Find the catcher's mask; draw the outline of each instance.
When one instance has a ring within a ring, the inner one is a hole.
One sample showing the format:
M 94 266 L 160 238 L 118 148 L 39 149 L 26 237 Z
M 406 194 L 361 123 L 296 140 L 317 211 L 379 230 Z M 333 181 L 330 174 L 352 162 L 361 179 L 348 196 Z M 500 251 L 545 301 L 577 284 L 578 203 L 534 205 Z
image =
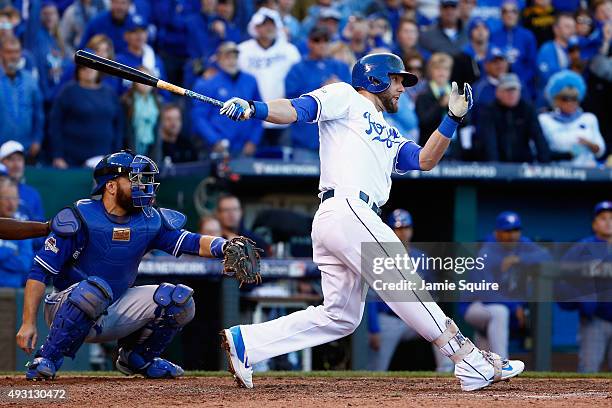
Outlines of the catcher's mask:
M 155 177 L 159 172 L 157 165 L 153 160 L 143 155 L 134 155 L 129 151 L 124 150 L 106 156 L 99 162 L 94 171 L 95 184 L 91 195 L 103 194 L 105 183 L 120 176 L 126 176 L 129 180 L 131 184 L 131 196 L 134 207 L 141 208 L 147 217 L 152 215 L 152 206 L 160 183 L 155 182 Z

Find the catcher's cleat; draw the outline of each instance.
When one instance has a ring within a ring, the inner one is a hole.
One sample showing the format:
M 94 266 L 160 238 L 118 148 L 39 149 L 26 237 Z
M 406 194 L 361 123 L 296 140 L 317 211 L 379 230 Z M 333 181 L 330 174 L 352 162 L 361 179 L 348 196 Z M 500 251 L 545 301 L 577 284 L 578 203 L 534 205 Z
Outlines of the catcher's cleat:
M 142 375 L 146 378 L 154 379 L 175 378 L 183 376 L 184 370 L 179 366 L 167 360 L 157 357 L 145 363 L 139 355 L 123 348 L 120 348 L 116 362 L 116 366 L 119 371 L 126 375 L 134 375 L 138 374 Z
M 455 376 L 461 381 L 461 387 L 463 391 L 472 391 L 484 388 L 496 382 L 507 380 L 521 374 L 524 370 L 525 366 L 523 362 L 519 360 L 511 360 L 503 359 L 495 353 L 479 350 L 475 347 L 464 359 L 455 365 Z
M 55 377 L 57 371 L 54 363 L 49 359 L 42 357 L 36 357 L 32 362 L 27 364 L 26 380 L 37 381 L 53 380 Z
M 228 371 L 233 375 L 235 380 L 239 387 L 248 388 L 253 388 L 252 376 L 253 372 L 253 368 L 249 363 L 239 326 L 235 326 L 229 329 L 225 329 L 220 332 L 221 340 L 221 345 L 225 352 L 228 364 Z

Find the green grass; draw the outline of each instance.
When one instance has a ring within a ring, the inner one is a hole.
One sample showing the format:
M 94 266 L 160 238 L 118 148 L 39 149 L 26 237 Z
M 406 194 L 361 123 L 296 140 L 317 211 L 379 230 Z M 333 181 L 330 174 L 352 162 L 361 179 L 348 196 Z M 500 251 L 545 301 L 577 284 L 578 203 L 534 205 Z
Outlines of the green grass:
M 408 371 L 386 372 L 354 371 L 316 371 L 310 372 L 288 371 L 273 371 L 264 373 L 256 373 L 255 376 L 274 377 L 302 377 L 325 378 L 383 378 L 387 377 L 400 378 L 443 377 L 452 377 L 451 373 L 439 373 L 428 371 Z M 539 372 L 530 371 L 520 374 L 522 378 L 597 378 L 612 379 L 612 372 L 585 374 L 570 372 Z M 99 377 L 123 377 L 122 374 L 116 371 L 69 371 L 63 372 L 59 371 L 61 375 L 66 376 Z M 229 376 L 228 372 L 222 371 L 187 371 L 184 375 L 195 377 L 214 377 Z M 0 376 L 18 376 L 23 375 L 23 372 L 0 372 Z

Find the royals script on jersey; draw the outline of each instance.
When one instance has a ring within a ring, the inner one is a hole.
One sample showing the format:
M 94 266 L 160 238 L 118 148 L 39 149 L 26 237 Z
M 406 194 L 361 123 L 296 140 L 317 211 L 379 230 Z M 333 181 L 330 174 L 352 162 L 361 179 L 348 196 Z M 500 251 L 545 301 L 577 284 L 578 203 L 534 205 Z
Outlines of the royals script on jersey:
M 319 187 L 320 191 L 332 189 L 352 189 L 365 192 L 379 206 L 383 205 L 388 199 L 391 186 L 391 172 L 401 173 L 396 169 L 397 154 L 403 143 L 414 143 L 401 136 L 396 128 L 389 125 L 371 101 L 361 95 L 350 85 L 343 82 L 328 85 L 306 94 L 313 97 L 319 105 L 316 120 L 319 126 L 321 171 Z

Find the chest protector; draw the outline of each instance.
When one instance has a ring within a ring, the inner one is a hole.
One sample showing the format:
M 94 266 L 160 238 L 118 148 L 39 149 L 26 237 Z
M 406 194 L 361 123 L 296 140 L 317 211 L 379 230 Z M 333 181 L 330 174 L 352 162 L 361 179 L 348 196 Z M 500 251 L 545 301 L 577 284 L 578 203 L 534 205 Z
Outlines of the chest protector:
M 161 227 L 161 219 L 159 214 L 156 210 L 152 210 L 152 216 L 148 217 L 141 211 L 126 217 L 116 217 L 108 214 L 99 200 L 79 200 L 74 206 L 82 222 L 84 241 L 79 244 L 79 249 L 75 256 L 76 258 L 72 265 L 73 273 L 89 276 L 98 276 L 104 279 L 111 287 L 116 299 L 120 297 L 135 281 L 140 261 L 148 250 L 152 241 L 158 233 Z

